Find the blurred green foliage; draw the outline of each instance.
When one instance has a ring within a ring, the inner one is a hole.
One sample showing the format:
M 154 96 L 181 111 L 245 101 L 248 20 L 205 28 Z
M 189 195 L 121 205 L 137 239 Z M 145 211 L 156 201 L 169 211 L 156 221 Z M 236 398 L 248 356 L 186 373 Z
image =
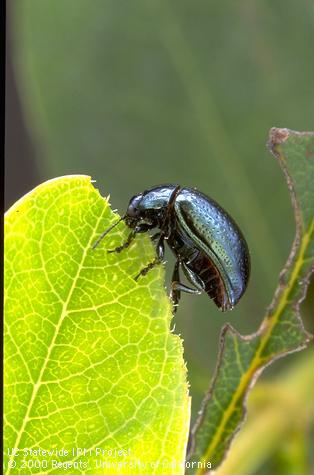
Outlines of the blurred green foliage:
M 248 402 L 248 420 L 234 441 L 226 459 L 214 474 L 219 475 L 249 475 L 253 473 L 257 475 L 273 474 L 280 475 L 309 475 L 309 434 L 314 417 L 313 394 L 314 375 L 313 371 L 314 355 L 313 349 L 303 353 L 284 371 L 270 382 L 257 384 L 249 395 Z
M 313 130 L 314 63 L 312 59 L 314 39 L 314 9 L 312 1 L 244 1 L 164 0 L 68 0 L 64 2 L 52 0 L 20 0 L 12 5 L 15 52 L 15 65 L 28 123 L 38 150 L 39 163 L 43 179 L 73 173 L 88 173 L 96 180 L 100 189 L 111 190 L 111 204 L 122 212 L 131 196 L 154 184 L 172 182 L 195 187 L 210 195 L 225 207 L 236 220 L 246 236 L 252 254 L 252 275 L 247 293 L 232 313 L 220 314 L 206 296 L 184 296 L 176 318 L 176 330 L 184 337 L 194 413 L 208 384 L 218 347 L 218 335 L 223 323 L 229 321 L 242 333 L 255 332 L 276 287 L 279 273 L 287 257 L 294 235 L 293 213 L 287 188 L 279 166 L 265 148 L 269 128 L 273 126 L 302 130 Z

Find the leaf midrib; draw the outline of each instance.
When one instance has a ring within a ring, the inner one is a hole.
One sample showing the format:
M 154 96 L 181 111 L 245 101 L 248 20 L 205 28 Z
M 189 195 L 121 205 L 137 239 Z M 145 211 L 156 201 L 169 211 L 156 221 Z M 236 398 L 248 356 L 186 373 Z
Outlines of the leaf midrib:
M 83 249 L 81 262 L 79 264 L 66 300 L 63 305 L 59 320 L 55 328 L 52 339 L 47 351 L 46 357 L 41 369 L 37 380 L 34 384 L 32 394 L 20 429 L 16 437 L 15 443 L 12 447 L 18 448 L 26 426 L 30 419 L 30 414 L 37 396 L 38 390 L 42 383 L 42 379 L 48 363 L 57 338 L 62 324 L 68 313 L 67 308 L 71 299 L 77 282 L 84 264 L 88 250 L 90 249 L 95 238 L 95 233 L 92 232 L 87 245 Z M 8 469 L 5 474 L 9 475 L 12 469 L 10 462 L 14 459 L 14 455 L 11 454 L 8 465 Z M 103 212 L 97 219 L 96 224 L 94 229 L 98 229 L 100 222 L 103 217 Z

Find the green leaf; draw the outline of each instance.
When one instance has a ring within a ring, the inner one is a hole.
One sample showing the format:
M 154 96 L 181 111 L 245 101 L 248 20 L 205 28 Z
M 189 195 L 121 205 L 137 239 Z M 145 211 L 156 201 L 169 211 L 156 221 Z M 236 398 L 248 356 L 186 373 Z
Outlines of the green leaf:
M 194 467 L 187 471 L 199 475 L 205 473 L 204 462 L 209 462 L 216 468 L 223 459 L 234 435 L 243 421 L 245 414 L 244 404 L 247 393 L 263 369 L 274 360 L 288 353 L 304 348 L 312 338 L 304 329 L 299 312 L 300 302 L 304 299 L 310 276 L 314 268 L 314 187 L 314 133 L 301 133 L 288 130 L 275 128 L 270 131 L 269 147 L 273 154 L 277 157 L 286 177 L 292 200 L 296 223 L 296 235 L 288 261 L 280 276 L 278 290 L 257 333 L 247 336 L 242 336 L 227 324 L 222 330 L 220 351 L 215 375 L 210 389 L 203 402 L 201 413 L 192 431 L 190 462 L 195 462 Z
M 216 471 L 214 475 L 251 475 L 257 473 L 268 473 L 264 468 L 261 472 L 261 467 L 266 463 L 270 463 L 276 475 L 306 475 L 311 473 L 310 462 L 308 455 L 308 437 L 314 422 L 313 389 L 314 383 L 314 348 L 309 348 L 299 357 L 275 378 L 270 381 L 259 382 L 253 389 L 248 398 L 248 419 L 233 443 L 226 458 Z
M 69 473 L 139 473 L 140 469 L 131 464 L 157 464 L 154 469 L 148 468 L 146 473 L 165 473 L 161 462 L 176 463 L 172 473 L 182 474 L 189 423 L 189 400 L 186 379 L 186 370 L 182 354 L 182 340 L 170 331 L 171 309 L 163 284 L 164 271 L 161 265 L 137 282 L 133 278 L 155 255 L 148 235 L 138 237 L 133 245 L 122 253 L 109 254 L 105 251 L 122 243 L 129 232 L 122 222 L 93 251 L 92 246 L 101 232 L 118 219 L 87 176 L 66 176 L 42 184 L 17 202 L 5 216 L 5 450 L 15 448 L 22 449 L 69 450 L 69 455 L 45 455 L 24 457 L 30 465 L 24 469 L 21 464 L 22 457 L 6 457 L 6 473 L 59 473 L 62 468 L 53 465 L 53 461 L 83 464 L 78 467 L 69 465 Z M 96 468 L 96 461 L 117 464 L 107 468 Z M 88 449 L 90 453 L 79 455 L 71 453 L 76 448 Z M 96 456 L 96 447 L 108 452 Z M 31 467 L 35 460 L 42 468 Z M 118 462 L 126 464 L 118 471 Z M 110 451 L 124 451 L 114 456 Z

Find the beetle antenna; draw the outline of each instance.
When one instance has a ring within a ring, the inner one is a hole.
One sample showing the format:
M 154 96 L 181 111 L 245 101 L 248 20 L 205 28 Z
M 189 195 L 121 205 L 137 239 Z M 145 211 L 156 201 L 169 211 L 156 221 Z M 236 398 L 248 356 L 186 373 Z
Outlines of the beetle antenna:
M 123 220 L 125 219 L 125 216 L 123 216 L 117 221 L 103 232 L 96 241 L 93 245 L 92 247 L 93 251 L 99 244 L 106 235 L 115 227 Z

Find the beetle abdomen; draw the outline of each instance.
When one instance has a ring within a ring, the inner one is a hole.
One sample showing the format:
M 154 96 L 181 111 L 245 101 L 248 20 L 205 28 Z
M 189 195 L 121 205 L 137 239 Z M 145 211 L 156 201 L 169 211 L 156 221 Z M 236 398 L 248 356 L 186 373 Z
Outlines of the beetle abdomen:
M 219 309 L 223 311 L 229 310 L 233 307 L 229 300 L 224 283 L 217 269 L 212 262 L 204 253 L 200 252 L 197 256 L 193 261 L 189 262 L 188 266 L 191 270 L 197 274 L 204 284 L 205 288 L 204 289 L 208 296 L 212 299 Z
M 238 301 L 244 292 L 248 282 L 250 267 L 249 254 L 246 242 L 240 230 L 234 221 L 223 208 L 222 208 L 213 200 L 199 191 L 188 188 L 182 188 L 177 194 L 175 202 L 175 211 L 179 226 L 195 245 L 204 255 L 205 259 L 204 264 L 206 268 L 206 256 L 209 260 L 222 280 L 230 306 L 233 307 Z M 216 300 L 221 300 L 217 296 Z M 201 265 L 200 261 L 197 265 Z

